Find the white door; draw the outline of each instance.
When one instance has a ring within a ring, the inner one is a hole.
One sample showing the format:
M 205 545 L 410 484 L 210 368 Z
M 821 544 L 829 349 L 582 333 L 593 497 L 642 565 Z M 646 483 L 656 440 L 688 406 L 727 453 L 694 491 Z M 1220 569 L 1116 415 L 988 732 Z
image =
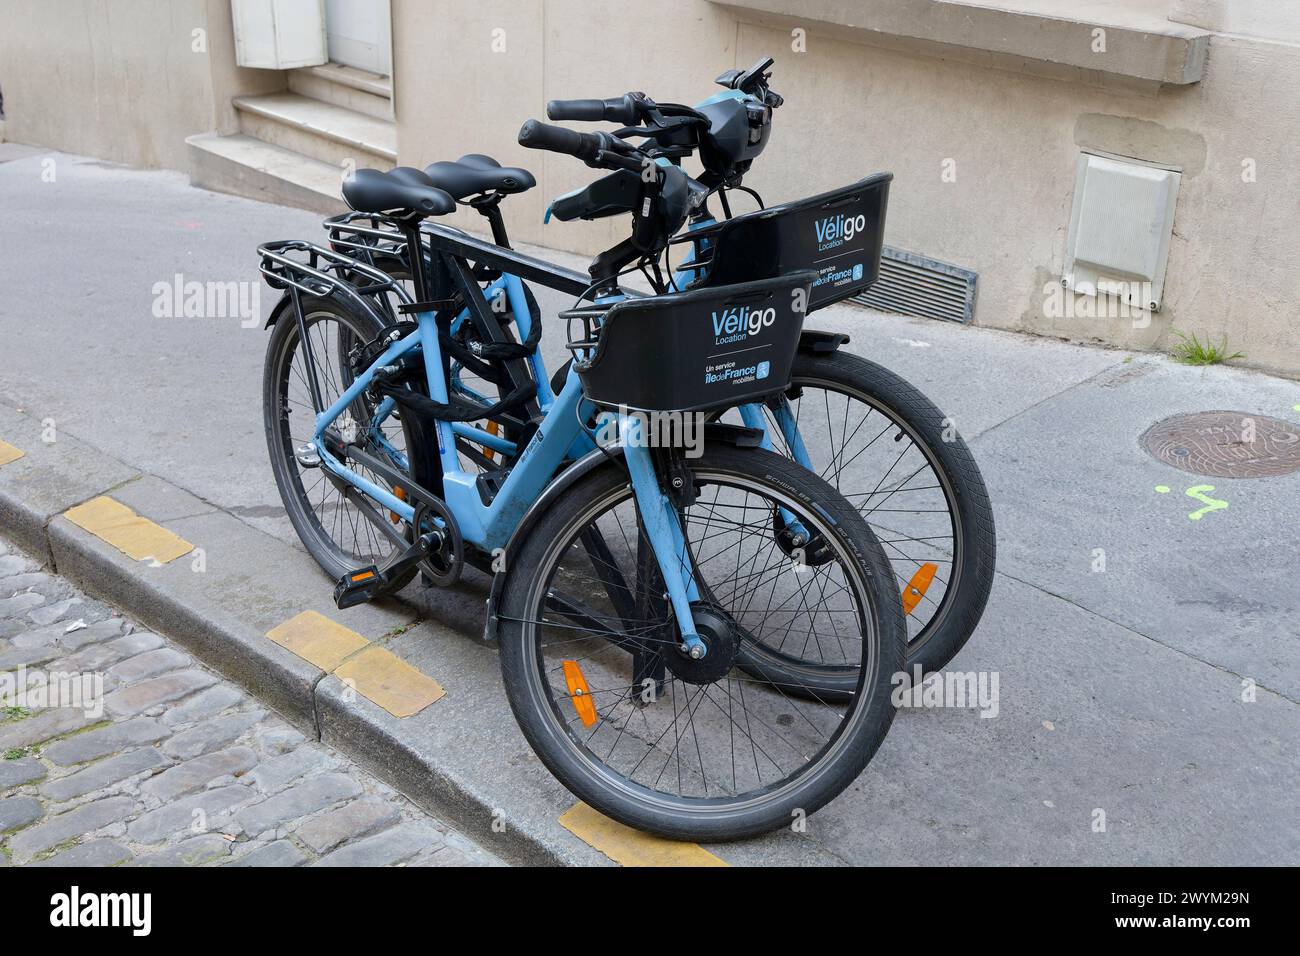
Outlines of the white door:
M 282 70 L 322 64 L 327 61 L 323 0 L 232 0 L 232 16 L 236 48 L 236 61 L 238 66 Z
M 329 59 L 334 62 L 383 75 L 391 74 L 390 6 L 388 0 L 326 0 L 326 23 Z

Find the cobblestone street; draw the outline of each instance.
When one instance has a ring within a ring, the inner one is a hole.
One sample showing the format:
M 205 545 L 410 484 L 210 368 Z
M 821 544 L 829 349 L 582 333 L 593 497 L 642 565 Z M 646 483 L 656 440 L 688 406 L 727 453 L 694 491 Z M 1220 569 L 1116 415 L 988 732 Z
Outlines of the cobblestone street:
M 308 738 L 231 683 L 220 678 L 164 638 L 141 629 L 103 603 L 92 600 L 0 539 L 0 739 L 0 867 L 28 865 L 454 866 L 495 864 L 495 858 L 332 750 Z M 77 706 L 14 706 L 10 693 L 22 680 L 28 690 L 60 681 L 60 674 L 102 683 L 103 700 L 84 697 Z

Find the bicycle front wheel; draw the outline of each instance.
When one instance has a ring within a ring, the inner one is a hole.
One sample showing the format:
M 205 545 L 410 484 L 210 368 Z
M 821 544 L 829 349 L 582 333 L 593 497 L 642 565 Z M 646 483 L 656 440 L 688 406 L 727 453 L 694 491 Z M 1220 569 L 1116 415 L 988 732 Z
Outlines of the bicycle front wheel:
M 579 799 L 624 824 L 676 839 L 727 841 L 778 828 L 823 806 L 852 782 L 871 759 L 891 724 L 890 679 L 902 665 L 905 633 L 901 605 L 887 560 L 859 513 L 827 484 L 787 459 L 764 451 L 713 445 L 689 464 L 695 499 L 678 511 L 703 599 L 693 605 L 696 627 L 710 650 L 694 662 L 680 651 L 681 633 L 665 600 L 659 569 L 640 527 L 625 468 L 612 462 L 583 477 L 545 513 L 508 565 L 498 615 L 505 690 L 521 729 L 543 762 Z M 821 646 L 855 674 L 855 691 L 846 701 L 818 701 L 815 689 L 753 679 L 732 666 L 746 643 L 782 640 Z M 822 545 L 816 565 L 800 562 L 772 530 L 777 512 L 799 520 Z

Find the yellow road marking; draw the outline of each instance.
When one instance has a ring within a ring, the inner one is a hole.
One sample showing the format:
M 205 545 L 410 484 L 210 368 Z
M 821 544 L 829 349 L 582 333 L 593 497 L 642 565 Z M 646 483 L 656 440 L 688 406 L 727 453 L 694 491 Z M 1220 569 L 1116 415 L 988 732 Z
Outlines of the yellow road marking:
M 398 718 L 412 716 L 442 697 L 445 692 L 439 683 L 385 649 L 371 646 L 337 668 L 334 676 L 352 683 L 356 691 Z
M 358 633 L 314 611 L 305 611 L 276 626 L 266 634 L 268 638 L 325 671 L 333 671 L 348 657 L 371 643 Z
M 64 512 L 69 521 L 107 542 L 135 560 L 151 558 L 160 563 L 167 563 L 193 550 L 194 545 L 152 521 L 139 515 L 130 508 L 107 496 L 101 496 Z
M 411 717 L 446 694 L 439 683 L 385 649 L 374 646 L 364 636 L 314 611 L 304 611 L 267 632 L 268 638 L 313 664 L 347 682 L 360 694 L 399 718 Z
M 559 817 L 560 824 L 581 839 L 622 866 L 659 867 L 722 867 L 730 865 L 697 844 L 670 840 L 640 832 L 610 819 L 583 803 L 578 803 Z
M 16 447 L 0 439 L 0 465 L 5 465 L 22 457 L 26 454 Z

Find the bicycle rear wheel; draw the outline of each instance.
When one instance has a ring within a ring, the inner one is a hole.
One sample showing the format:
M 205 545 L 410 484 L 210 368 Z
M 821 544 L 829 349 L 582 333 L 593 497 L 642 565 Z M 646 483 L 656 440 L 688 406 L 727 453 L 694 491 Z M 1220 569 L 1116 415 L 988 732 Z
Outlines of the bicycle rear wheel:
M 843 351 L 824 355 L 800 354 L 795 361 L 791 388 L 784 396 L 815 471 L 855 505 L 883 546 L 892 568 L 894 581 L 907 606 L 907 666 L 928 673 L 944 668 L 975 631 L 992 588 L 996 551 L 996 532 L 989 496 L 973 456 L 944 413 L 908 382 L 881 366 Z M 798 680 L 828 693 L 852 691 L 852 675 L 841 673 L 836 661 L 815 659 L 786 647 L 751 645 L 741 665 L 780 681 L 798 673 Z M 793 458 L 772 406 L 763 411 L 776 452 Z M 723 420 L 739 422 L 739 415 L 733 409 Z
M 285 308 L 274 326 L 268 346 L 263 383 L 264 424 L 272 469 L 288 516 L 301 541 L 326 574 L 335 582 L 346 573 L 383 561 L 410 537 L 406 524 L 319 465 L 305 448 L 313 439 L 315 417 L 306 352 L 292 308 Z M 374 339 L 382 327 L 372 318 L 332 299 L 303 296 L 301 300 L 322 406 L 329 407 L 355 379 L 349 358 L 354 349 Z M 419 441 L 398 412 L 373 429 L 375 404 L 363 394 L 325 434 L 334 455 L 376 485 L 392 489 L 387 480 L 355 461 L 347 461 L 342 449 L 350 441 L 407 469 Z M 395 591 L 414 576 L 413 569 L 394 584 Z

